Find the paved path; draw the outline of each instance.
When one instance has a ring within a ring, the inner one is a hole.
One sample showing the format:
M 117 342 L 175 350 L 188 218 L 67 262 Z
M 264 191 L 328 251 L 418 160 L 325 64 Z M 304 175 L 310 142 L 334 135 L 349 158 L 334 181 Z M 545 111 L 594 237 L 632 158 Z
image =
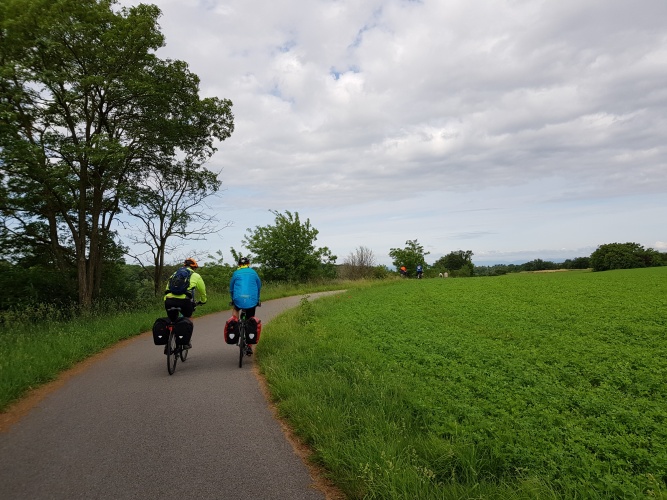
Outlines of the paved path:
M 140 336 L 73 377 L 61 388 L 47 396 L 20 421 L 0 435 L 0 497 L 8 500 L 71 499 L 323 499 L 325 494 L 315 489 L 306 467 L 293 450 L 273 417 L 254 374 L 252 358 L 239 370 L 237 348 L 224 344 L 222 330 L 229 311 L 196 318 L 192 350 L 186 362 L 179 361 L 175 375 L 169 376 L 161 346 L 154 346 L 150 332 Z M 257 314 L 265 323 L 286 309 L 298 305 L 300 296 L 263 303 Z

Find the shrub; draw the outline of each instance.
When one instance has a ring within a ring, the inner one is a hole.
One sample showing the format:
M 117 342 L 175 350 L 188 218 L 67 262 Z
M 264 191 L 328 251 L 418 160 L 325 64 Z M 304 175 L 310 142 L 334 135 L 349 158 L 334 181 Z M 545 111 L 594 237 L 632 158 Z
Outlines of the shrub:
M 594 271 L 600 271 L 618 269 L 627 269 L 660 266 L 662 263 L 661 255 L 653 249 L 645 249 L 641 244 L 628 242 L 629 243 L 615 243 L 600 245 L 590 258 L 590 263 Z

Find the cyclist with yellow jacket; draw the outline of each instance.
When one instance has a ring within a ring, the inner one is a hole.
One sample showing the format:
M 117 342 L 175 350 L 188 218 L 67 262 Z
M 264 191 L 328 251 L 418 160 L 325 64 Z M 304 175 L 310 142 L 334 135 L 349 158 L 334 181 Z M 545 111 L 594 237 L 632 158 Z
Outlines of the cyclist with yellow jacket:
M 170 277 L 165 290 L 164 303 L 166 311 L 172 307 L 181 307 L 181 314 L 185 317 L 191 317 L 194 311 L 195 302 L 199 301 L 202 305 L 207 302 L 207 297 L 205 284 L 201 276 L 195 270 L 199 268 L 196 260 L 192 258 L 188 258 L 184 262 L 183 266 Z M 183 293 L 171 293 L 170 286 L 173 277 L 180 272 L 182 273 L 183 267 L 189 274 L 189 282 L 186 287 L 188 289 Z M 178 319 L 174 317 L 172 321 Z

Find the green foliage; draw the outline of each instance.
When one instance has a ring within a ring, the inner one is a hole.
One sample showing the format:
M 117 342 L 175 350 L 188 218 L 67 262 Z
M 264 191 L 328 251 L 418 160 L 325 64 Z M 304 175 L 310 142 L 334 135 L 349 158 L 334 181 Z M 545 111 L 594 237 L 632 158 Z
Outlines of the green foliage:
M 378 265 L 373 268 L 372 277 L 373 279 L 380 280 L 389 278 L 392 274 L 391 272 L 386 266 L 382 265 Z
M 151 180 L 145 172 L 177 163 L 175 159 L 185 157 L 194 163 L 201 164 L 215 152 L 214 140 L 224 140 L 234 130 L 230 101 L 213 98 L 199 99 L 199 80 L 182 61 L 160 60 L 154 53 L 165 44 L 157 22 L 161 10 L 152 4 L 118 9 L 116 0 L 4 0 L 0 20 L 0 170 L 3 177 L 1 209 L 5 224 L 3 236 L 20 240 L 19 254 L 47 254 L 53 266 L 62 271 L 75 268 L 79 302 L 86 307 L 103 292 L 102 275 L 109 241 L 113 239 L 111 227 L 124 202 Z
M 590 262 L 594 271 L 601 271 L 619 269 L 628 269 L 658 266 L 663 265 L 660 253 L 652 249 L 646 249 L 641 245 L 629 242 L 627 243 L 614 243 L 601 245 L 593 253 L 590 258 Z
M 398 269 L 402 266 L 405 266 L 407 270 L 407 275 L 410 277 L 416 276 L 416 267 L 421 264 L 426 272 L 428 267 L 425 261 L 425 256 L 431 252 L 425 252 L 423 247 L 416 238 L 415 240 L 407 240 L 406 245 L 403 249 L 397 248 L 391 248 L 388 255 L 392 258 L 392 262 L 396 269 Z
M 479 265 L 475 266 L 474 273 L 475 276 L 499 276 L 504 275 L 511 272 L 519 272 L 518 266 L 512 265 L 497 264 L 492 266 L 485 266 Z
M 536 272 L 548 270 L 583 270 L 591 268 L 590 257 L 578 257 L 574 259 L 568 259 L 561 263 L 556 263 L 539 259 L 534 260 L 523 264 L 500 264 L 492 266 L 475 266 L 474 271 L 474 276 L 500 276 L 508 273 L 525 272 Z
M 0 262 L 0 288 L 9 292 L 0 295 L 0 312 L 12 309 L 22 309 L 27 306 L 36 307 L 44 307 L 78 311 L 76 274 L 73 269 L 61 271 L 52 267 L 36 266 L 27 267 L 21 264 L 13 265 L 6 262 Z M 92 308 L 96 302 L 102 302 L 110 300 L 125 303 L 134 303 L 139 299 L 138 290 L 142 288 L 142 278 L 141 271 L 135 267 L 116 262 L 104 262 L 102 272 L 105 286 L 103 287 L 99 296 L 91 305 Z
M 553 270 L 559 269 L 560 266 L 554 263 L 549 261 L 545 261 L 541 259 L 536 259 L 521 265 L 521 270 L 524 271 L 532 272 L 536 271 Z
M 572 259 L 566 259 L 560 267 L 563 269 L 589 269 L 591 266 L 590 261 L 590 257 L 579 257 Z
M 316 248 L 315 243 L 319 231 L 311 226 L 309 218 L 301 222 L 298 212 L 292 213 L 286 210 L 284 214 L 271 210 L 275 217 L 275 225 L 257 226 L 254 230 L 248 229 L 243 242 L 244 246 L 254 254 L 253 263 L 260 266 L 261 276 L 265 279 L 271 281 L 305 281 L 319 277 L 330 278 L 336 278 L 336 270 L 334 265 L 337 257 L 326 247 Z
M 350 498 L 527 498 L 582 498 L 587 499 L 666 498 L 667 428 L 664 409 L 667 405 L 667 344 L 663 301 L 667 293 L 667 268 L 597 274 L 585 272 L 513 274 L 496 278 L 469 280 L 392 281 L 313 302 L 306 314 L 297 310 L 268 324 L 257 354 L 260 367 L 267 378 L 278 409 L 314 451 L 316 459 Z
M 465 263 L 460 269 L 449 272 L 449 277 L 472 277 L 474 273 L 474 265 L 471 263 Z
M 13 265 L 7 262 L 0 262 L 0 289 L 9 291 L 0 295 L 0 311 L 5 311 L 10 309 L 39 304 L 50 305 L 58 304 L 70 307 L 72 303 L 76 303 L 77 296 L 76 289 L 76 277 L 73 272 L 61 271 L 54 269 L 35 266 L 31 267 L 25 267 Z
M 233 273 L 237 266 L 223 263 L 222 252 L 218 250 L 217 254 L 217 258 L 211 255 L 207 257 L 214 260 L 210 262 L 204 262 L 200 267 L 198 271 L 202 277 L 206 285 L 208 292 L 215 291 L 224 293 L 228 293 L 230 280 Z
M 461 250 L 453 251 L 437 260 L 433 265 L 433 267 L 439 270 L 451 272 L 460 270 L 467 268 L 464 272 L 470 277 L 474 268 L 472 261 L 473 252 L 470 250 L 465 251 Z

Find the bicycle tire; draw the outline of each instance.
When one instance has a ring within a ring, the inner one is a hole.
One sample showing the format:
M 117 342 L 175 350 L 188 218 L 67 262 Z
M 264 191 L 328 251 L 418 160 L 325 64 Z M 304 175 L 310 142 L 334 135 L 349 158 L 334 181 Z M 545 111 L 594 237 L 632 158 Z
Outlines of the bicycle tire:
M 188 356 L 189 350 L 190 349 L 183 349 L 182 346 L 179 355 L 180 353 L 180 358 L 182 362 L 185 362 Z
M 241 320 L 239 324 L 239 368 L 242 368 L 243 363 L 243 359 L 245 355 L 246 346 L 245 329 L 245 320 Z
M 176 337 L 175 333 L 172 328 L 169 334 L 167 346 L 167 362 L 168 372 L 171 376 L 175 371 L 178 358 L 178 353 L 176 349 Z

